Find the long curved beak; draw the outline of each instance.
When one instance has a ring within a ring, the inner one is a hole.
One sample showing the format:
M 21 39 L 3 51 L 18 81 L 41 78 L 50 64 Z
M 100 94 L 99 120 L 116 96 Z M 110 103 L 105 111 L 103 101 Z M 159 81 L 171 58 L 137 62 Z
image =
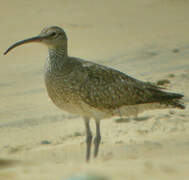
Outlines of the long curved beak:
M 40 42 L 43 38 L 42 37 L 38 35 L 39 36 L 37 36 L 30 38 L 20 41 L 17 42 L 10 46 L 4 53 L 5 56 L 10 50 L 11 50 L 16 47 L 21 45 L 24 44 L 32 42 Z

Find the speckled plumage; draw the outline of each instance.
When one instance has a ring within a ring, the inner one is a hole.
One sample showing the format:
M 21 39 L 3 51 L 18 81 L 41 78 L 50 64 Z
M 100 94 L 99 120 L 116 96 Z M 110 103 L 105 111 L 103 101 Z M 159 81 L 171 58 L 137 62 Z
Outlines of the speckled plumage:
M 62 109 L 69 112 L 74 113 L 73 107 L 75 107 L 75 113 L 82 116 L 86 116 L 90 118 L 101 119 L 112 116 L 117 115 L 127 116 L 132 115 L 128 108 L 137 110 L 133 111 L 133 115 L 137 115 L 137 111 L 140 112 L 139 107 L 144 104 L 151 104 L 148 106 L 144 105 L 145 108 L 142 110 L 149 109 L 162 108 L 178 106 L 179 108 L 179 104 L 169 101 L 174 97 L 181 97 L 181 95 L 161 91 L 159 88 L 152 85 L 135 79 L 116 70 L 94 63 L 77 58 L 71 57 L 54 57 L 52 52 L 49 57 L 46 64 L 45 71 L 45 80 L 48 92 L 50 97 L 57 106 Z M 125 106 L 129 106 L 126 111 L 119 111 Z M 87 106 L 96 112 L 94 113 L 88 110 Z M 103 113 L 96 114 L 97 111 L 101 111 Z
M 180 104 L 179 101 L 184 95 L 174 93 L 164 92 L 159 88 L 150 84 L 135 79 L 123 73 L 108 67 L 84 60 L 68 56 L 67 49 L 67 37 L 65 33 L 61 28 L 54 26 L 55 27 L 44 28 L 39 36 L 24 40 L 16 43 L 7 50 L 5 54 L 13 48 L 24 43 L 36 41 L 47 45 L 49 49 L 49 56 L 46 61 L 44 74 L 46 87 L 50 98 L 51 98 L 55 105 L 61 109 L 70 113 L 76 114 L 84 117 L 87 135 L 87 161 L 90 157 L 90 152 L 92 135 L 89 124 L 89 119 L 94 118 L 96 122 L 97 134 L 94 141 L 95 145 L 94 156 L 97 157 L 101 137 L 100 136 L 100 120 L 114 116 L 128 116 L 133 115 L 135 116 L 139 113 L 149 109 L 157 109 L 173 107 L 184 109 L 184 105 Z

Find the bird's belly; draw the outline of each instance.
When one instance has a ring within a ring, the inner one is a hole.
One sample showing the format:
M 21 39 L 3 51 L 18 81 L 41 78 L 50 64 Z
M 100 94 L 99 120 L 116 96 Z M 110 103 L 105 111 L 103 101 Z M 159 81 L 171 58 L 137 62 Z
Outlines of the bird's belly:
M 92 107 L 84 102 L 82 100 L 77 94 L 78 93 L 73 93 L 69 91 L 65 90 L 62 89 L 60 92 L 52 86 L 50 87 L 47 86 L 47 91 L 50 98 L 57 107 L 66 112 L 84 117 L 86 117 L 98 119 L 102 119 L 107 118 L 112 116 L 113 115 L 109 112 L 105 110 L 102 110 Z
M 106 111 L 104 111 L 97 109 L 93 107 L 92 107 L 84 102 L 79 100 L 76 100 L 76 101 L 72 99 L 72 101 L 70 98 L 70 101 L 64 101 L 63 99 L 55 100 L 52 98 L 51 98 L 55 105 L 62 110 L 67 112 L 71 114 L 80 115 L 78 116 L 93 118 L 98 119 L 102 119 L 107 118 L 112 116 L 112 114 Z
M 130 105 L 122 106 L 116 109 L 99 109 L 89 105 L 83 101 L 80 97 L 77 92 L 73 92 L 66 89 L 68 88 L 62 88 L 59 90 L 56 88 L 52 88 L 55 86 L 48 86 L 47 84 L 47 91 L 49 96 L 55 105 L 62 110 L 71 114 L 79 115 L 79 116 L 92 118 L 99 119 L 104 119 L 109 118 L 115 116 L 137 116 L 137 114 L 146 111 L 144 110 L 156 109 L 160 109 L 165 108 L 164 105 L 159 104 L 161 103 L 152 103 L 136 105 Z
M 70 93 L 65 91 L 64 93 L 63 89 L 60 93 L 57 89 L 55 89 L 47 87 L 47 91 L 50 98 L 57 107 L 67 112 L 74 114 L 81 114 L 80 109 L 79 102 L 77 101 L 75 100 L 77 99 L 72 96 L 74 95 Z

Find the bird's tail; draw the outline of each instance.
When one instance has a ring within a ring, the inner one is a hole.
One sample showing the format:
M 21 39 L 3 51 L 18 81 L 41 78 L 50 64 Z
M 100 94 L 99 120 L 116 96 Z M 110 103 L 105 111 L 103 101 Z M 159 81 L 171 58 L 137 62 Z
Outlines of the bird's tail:
M 173 93 L 162 91 L 158 89 L 153 89 L 153 96 L 156 100 L 157 102 L 157 100 L 162 104 L 173 107 L 183 109 L 185 109 L 185 107 L 181 101 L 181 100 L 184 96 L 184 95 L 176 93 Z

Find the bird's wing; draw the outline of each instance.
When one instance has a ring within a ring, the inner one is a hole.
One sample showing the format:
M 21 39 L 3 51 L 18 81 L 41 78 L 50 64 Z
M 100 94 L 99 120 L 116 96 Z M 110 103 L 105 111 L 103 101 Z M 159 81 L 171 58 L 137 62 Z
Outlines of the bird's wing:
M 98 64 L 88 63 L 88 65 L 83 65 L 84 67 L 83 69 L 87 76 L 80 89 L 80 95 L 83 101 L 88 104 L 94 107 L 98 108 L 109 109 L 113 109 L 118 108 L 124 105 L 133 105 L 138 104 L 149 103 L 154 101 L 153 96 L 150 90 L 159 90 L 159 88 L 153 85 L 135 79 L 118 71 Z

